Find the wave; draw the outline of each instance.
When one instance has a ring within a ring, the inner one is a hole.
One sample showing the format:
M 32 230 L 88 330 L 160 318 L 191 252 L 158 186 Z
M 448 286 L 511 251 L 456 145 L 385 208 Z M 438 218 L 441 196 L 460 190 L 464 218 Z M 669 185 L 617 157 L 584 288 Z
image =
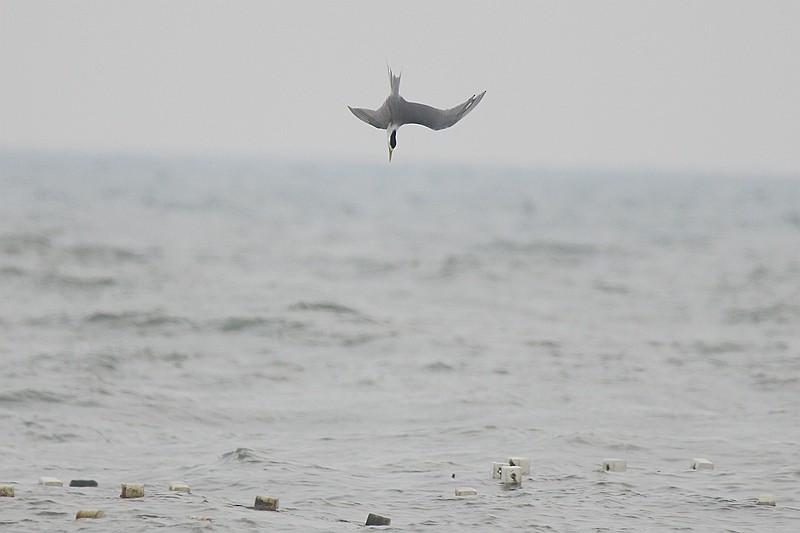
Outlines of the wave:
M 174 316 L 166 314 L 160 311 L 127 311 L 118 313 L 110 312 L 95 312 L 84 319 L 87 324 L 104 325 L 121 328 L 129 327 L 144 328 L 157 328 L 165 326 L 184 325 L 194 327 L 193 322 L 186 318 Z
M 271 462 L 269 458 L 265 454 L 246 447 L 240 447 L 232 451 L 223 454 L 220 458 L 220 462 L 231 463 L 260 463 Z
M 359 315 L 360 313 L 354 309 L 343 305 L 331 302 L 306 302 L 302 301 L 289 306 L 289 310 L 296 311 L 313 311 L 337 314 L 355 315 Z
M 727 311 L 727 321 L 732 324 L 750 323 L 755 324 L 770 322 L 780 324 L 792 324 L 797 323 L 800 319 L 800 306 L 782 302 L 771 305 L 759 307 L 743 308 L 738 308 Z
M 13 233 L 0 236 L 0 253 L 7 255 L 21 255 L 30 252 L 40 253 L 48 250 L 52 248 L 52 243 L 49 236 L 32 233 Z
M 21 403 L 32 404 L 42 403 L 49 404 L 53 404 L 62 403 L 71 398 L 71 396 L 57 393 L 47 390 L 28 388 L 15 391 L 10 391 L 0 394 L 0 404 L 17 404 Z
M 99 289 L 111 287 L 117 284 L 115 278 L 106 276 L 74 276 L 58 274 L 50 274 L 45 277 L 44 281 L 49 284 L 70 289 Z
M 92 263 L 113 264 L 127 263 L 142 264 L 147 262 L 151 257 L 160 255 L 160 251 L 153 249 L 146 252 L 138 252 L 117 246 L 98 244 L 81 244 L 66 248 L 66 252 L 77 261 L 84 264 Z
M 364 323 L 368 323 L 382 325 L 388 325 L 383 321 L 372 317 L 356 309 L 334 302 L 327 301 L 311 302 L 301 301 L 288 307 L 288 311 L 329 314 L 336 317 L 345 318 L 347 322 Z
M 22 277 L 26 275 L 27 271 L 19 267 L 10 265 L 0 266 L 0 275 L 11 277 Z
M 540 241 L 522 242 L 505 239 L 496 239 L 488 243 L 480 246 L 479 248 L 487 252 L 510 254 L 515 254 L 545 256 L 557 260 L 575 260 L 584 259 L 595 255 L 599 253 L 599 249 L 594 245 L 579 243 L 556 241 Z
M 228 333 L 243 332 L 243 331 L 258 332 L 265 334 L 272 334 L 301 331 L 307 329 L 307 323 L 279 318 L 267 318 L 259 316 L 247 317 L 241 317 L 235 316 L 223 319 L 217 324 L 217 329 L 222 332 Z

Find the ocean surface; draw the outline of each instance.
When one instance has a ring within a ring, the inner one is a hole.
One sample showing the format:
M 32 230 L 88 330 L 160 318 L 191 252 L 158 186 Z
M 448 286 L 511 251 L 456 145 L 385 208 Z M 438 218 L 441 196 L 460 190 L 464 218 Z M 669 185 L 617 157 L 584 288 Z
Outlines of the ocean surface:
M 409 166 L 400 160 L 375 166 L 210 159 L 173 159 L 0 152 L 0 484 L 14 485 L 15 498 L 0 498 L 0 528 L 4 531 L 362 531 L 369 512 L 389 517 L 392 531 L 800 531 L 800 177 L 714 177 L 635 172 L 568 172 L 483 167 Z M 491 479 L 491 464 L 514 455 L 531 458 L 532 471 L 518 488 Z M 120 483 L 145 483 L 145 498 L 120 499 Z M 256 495 L 279 498 L 279 512 L 253 510 Z M 604 472 L 600 466 L 607 457 L 627 460 L 627 472 Z M 79 509 L 103 509 L 105 519 L 74 520 Z M 97 479 L 98 488 L 68 488 L 71 479 Z M 715 463 L 711 471 L 689 470 L 696 456 Z M 189 483 L 191 494 L 169 492 L 172 480 Z M 755 504 L 761 493 L 775 494 L 776 507 Z M 59 477 L 65 487 L 38 485 L 41 476 Z M 454 489 L 475 487 L 478 496 L 455 497 Z

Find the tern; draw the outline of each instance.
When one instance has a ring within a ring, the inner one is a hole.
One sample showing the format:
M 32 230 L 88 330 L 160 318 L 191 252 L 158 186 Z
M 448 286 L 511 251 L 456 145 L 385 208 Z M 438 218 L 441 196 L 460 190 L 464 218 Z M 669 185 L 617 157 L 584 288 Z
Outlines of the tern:
M 406 101 L 399 93 L 400 76 L 394 76 L 392 70 L 387 67 L 391 92 L 381 107 L 375 110 L 347 106 L 355 116 L 364 122 L 380 129 L 385 129 L 387 133 L 388 153 L 389 161 L 392 161 L 392 153 L 397 144 L 396 133 L 400 126 L 407 124 L 418 124 L 434 130 L 441 130 L 452 126 L 474 109 L 484 96 L 486 91 L 471 97 L 463 103 L 449 109 L 439 109 L 424 104 Z

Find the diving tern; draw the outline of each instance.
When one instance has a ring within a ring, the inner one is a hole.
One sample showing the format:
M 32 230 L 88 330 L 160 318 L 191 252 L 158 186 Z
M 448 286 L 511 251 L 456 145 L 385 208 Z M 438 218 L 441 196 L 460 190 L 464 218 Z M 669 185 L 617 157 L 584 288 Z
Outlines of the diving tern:
M 399 93 L 400 76 L 394 76 L 392 70 L 387 66 L 389 77 L 391 92 L 381 107 L 375 110 L 347 106 L 355 116 L 366 123 L 380 129 L 385 129 L 387 133 L 388 151 L 389 160 L 391 163 L 392 153 L 397 144 L 396 133 L 400 126 L 407 124 L 418 124 L 434 130 L 440 130 L 452 126 L 474 109 L 484 96 L 486 91 L 471 97 L 463 103 L 449 109 L 439 109 L 424 104 L 406 101 Z

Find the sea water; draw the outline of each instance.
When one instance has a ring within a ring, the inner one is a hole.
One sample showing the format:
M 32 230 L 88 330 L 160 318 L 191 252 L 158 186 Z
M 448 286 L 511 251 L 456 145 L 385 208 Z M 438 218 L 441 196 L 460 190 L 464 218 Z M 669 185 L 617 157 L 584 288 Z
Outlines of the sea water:
M 675 175 L 644 171 L 619 173 L 457 166 L 359 165 L 188 158 L 180 159 L 1 152 L 0 172 L 0 484 L 14 485 L 15 498 L 0 498 L 0 529 L 11 531 L 148 531 L 168 528 L 203 531 L 360 531 L 369 512 L 387 516 L 396 531 L 796 531 L 800 519 L 800 177 Z M 492 463 L 515 455 L 532 459 L 532 471 L 517 488 L 491 480 Z M 45 487 L 36 483 L 40 476 L 98 480 L 98 488 Z M 120 483 L 145 483 L 144 499 L 120 499 Z M 256 495 L 279 498 L 279 512 L 252 510 Z M 627 460 L 627 472 L 604 472 L 600 466 L 607 457 Z M 105 519 L 74 520 L 79 509 L 103 509 Z M 713 461 L 714 470 L 691 471 L 696 456 Z M 775 494 L 776 507 L 755 505 L 760 493 Z M 171 481 L 185 481 L 190 494 L 168 491 Z M 460 486 L 474 487 L 478 496 L 455 497 Z

